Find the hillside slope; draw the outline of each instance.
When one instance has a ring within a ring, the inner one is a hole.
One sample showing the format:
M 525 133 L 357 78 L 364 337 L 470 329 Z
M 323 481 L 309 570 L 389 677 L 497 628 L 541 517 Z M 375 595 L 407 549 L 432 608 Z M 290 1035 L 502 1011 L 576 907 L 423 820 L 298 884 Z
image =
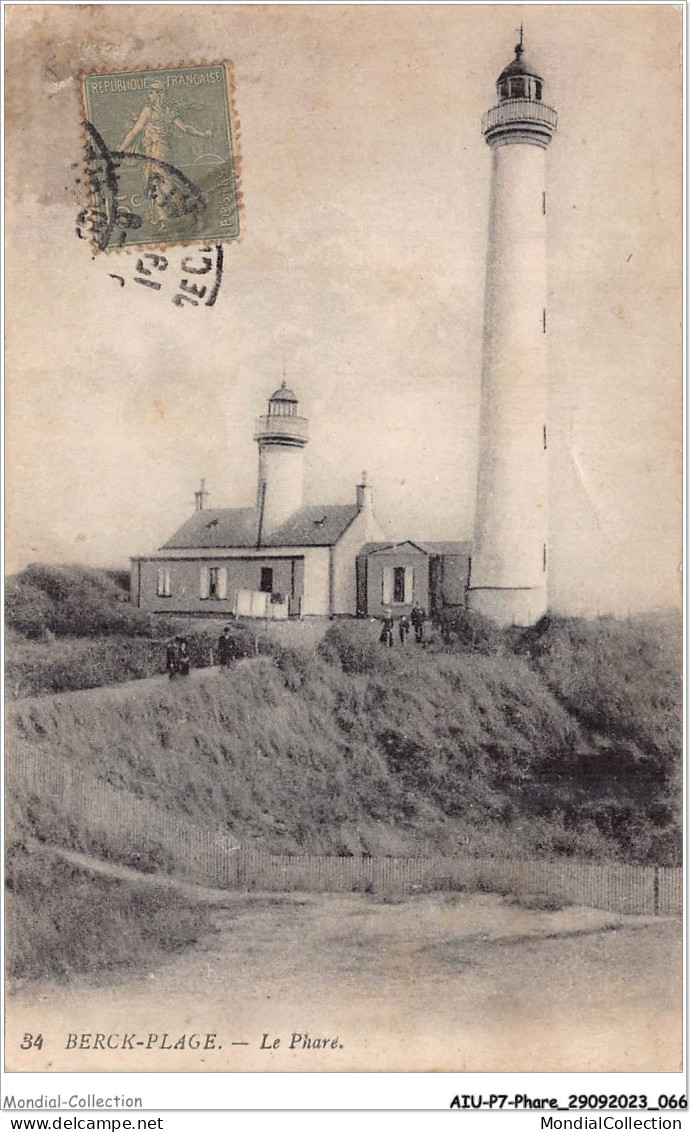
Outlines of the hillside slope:
M 672 648 L 647 628 L 554 621 L 519 637 L 476 633 L 469 644 L 464 625 L 446 626 L 445 641 L 424 650 L 384 650 L 372 639 L 370 626 L 353 623 L 333 627 L 315 656 L 288 649 L 233 671 L 203 673 L 193 685 L 150 686 L 140 695 L 106 703 L 95 690 L 90 701 L 48 700 L 13 704 L 8 718 L 8 746 L 55 755 L 196 824 L 229 830 L 243 842 L 278 851 L 387 854 L 445 852 L 534 856 L 561 855 L 670 864 L 679 862 L 680 682 Z M 30 811 L 20 804 L 19 826 L 34 837 L 45 838 L 46 806 Z M 55 804 L 50 835 L 70 845 L 70 833 Z

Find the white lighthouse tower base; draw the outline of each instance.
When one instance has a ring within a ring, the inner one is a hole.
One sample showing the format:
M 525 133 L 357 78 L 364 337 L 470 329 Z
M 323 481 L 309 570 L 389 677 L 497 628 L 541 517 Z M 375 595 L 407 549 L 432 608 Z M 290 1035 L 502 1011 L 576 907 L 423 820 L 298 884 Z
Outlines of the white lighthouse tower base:
M 547 611 L 547 587 L 524 589 L 474 589 L 470 590 L 468 604 L 470 609 L 487 617 L 501 627 L 516 626 L 530 626 L 540 619 Z

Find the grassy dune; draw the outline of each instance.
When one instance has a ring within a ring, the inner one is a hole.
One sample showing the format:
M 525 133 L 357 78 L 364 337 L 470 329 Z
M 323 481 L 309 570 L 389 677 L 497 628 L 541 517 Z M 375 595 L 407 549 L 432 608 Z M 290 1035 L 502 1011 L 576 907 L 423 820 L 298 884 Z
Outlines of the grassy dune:
M 14 704 L 8 716 L 8 742 L 53 754 L 194 823 L 228 830 L 242 841 L 277 851 L 400 853 L 461 851 L 478 854 L 568 855 L 640 862 L 678 863 L 680 848 L 677 793 L 680 733 L 679 679 L 669 647 L 660 654 L 634 645 L 629 659 L 613 641 L 614 631 L 563 621 L 515 641 L 503 636 L 484 654 L 451 633 L 427 650 L 387 651 L 368 635 L 369 627 L 353 623 L 334 626 L 314 656 L 289 649 L 230 672 L 210 672 L 190 685 L 145 687 L 118 699 L 45 700 Z M 29 832 L 40 837 L 40 817 Z
M 681 671 L 678 622 L 653 619 L 627 623 L 551 618 L 531 630 L 502 632 L 476 617 L 458 612 L 428 634 L 426 648 L 384 649 L 370 623 L 336 623 L 316 652 L 282 649 L 231 670 L 200 672 L 192 683 L 137 684 L 99 691 L 98 684 L 124 678 L 122 666 L 108 667 L 120 647 L 134 658 L 127 675 L 146 674 L 160 652 L 160 642 L 138 637 L 20 639 L 29 675 L 34 672 L 41 687 L 95 687 L 85 696 L 18 700 L 8 708 L 7 757 L 57 758 L 185 822 L 230 832 L 243 843 L 276 851 L 390 855 L 439 853 L 589 859 L 668 864 L 680 864 Z M 133 859 L 124 828 L 86 827 L 56 798 L 8 788 L 9 971 L 23 977 L 57 976 L 151 959 L 192 943 L 211 928 L 207 910 L 187 897 L 84 871 L 55 856 L 50 846 L 63 846 L 156 873 L 175 873 L 180 847 L 154 844 L 146 860 Z M 32 670 L 31 649 L 44 650 Z M 15 621 L 27 609 L 17 601 Z
M 162 889 L 93 873 L 65 861 L 45 847 L 14 845 L 7 857 L 6 882 L 6 972 L 11 979 L 61 979 L 74 974 L 149 962 L 191 945 L 211 931 L 211 906 L 170 888 Z
M 77 566 L 46 566 L 35 564 L 6 581 L 5 605 L 7 634 L 5 644 L 5 694 L 12 699 L 99 687 L 163 673 L 165 669 L 166 640 L 181 632 L 188 637 L 193 667 L 205 667 L 214 662 L 214 654 L 223 622 L 207 624 L 188 618 L 153 615 L 134 608 L 129 602 L 129 576 L 124 572 L 89 569 Z M 268 643 L 261 635 L 255 644 L 255 632 L 238 622 L 231 631 L 237 657 L 268 651 Z

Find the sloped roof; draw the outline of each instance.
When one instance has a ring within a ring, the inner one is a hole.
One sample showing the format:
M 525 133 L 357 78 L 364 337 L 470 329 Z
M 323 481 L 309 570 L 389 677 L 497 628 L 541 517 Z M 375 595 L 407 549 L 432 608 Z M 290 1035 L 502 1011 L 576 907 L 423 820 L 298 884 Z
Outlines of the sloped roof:
M 248 548 L 257 546 L 258 526 L 258 511 L 254 508 L 210 509 L 195 512 L 160 549 Z M 347 505 L 311 505 L 300 508 L 279 528 L 270 535 L 262 534 L 261 547 L 304 546 L 326 546 L 335 544 L 358 512 L 357 504 Z
M 283 546 L 334 545 L 358 513 L 358 504 L 336 505 L 314 505 L 304 506 L 292 515 L 271 537 L 266 539 L 266 545 Z
M 371 542 L 362 546 L 358 553 L 358 557 L 366 557 L 372 554 L 392 550 L 401 550 L 404 548 L 411 548 L 421 553 L 428 553 L 423 549 L 422 544 L 410 540 L 402 540 L 395 542 Z
M 465 556 L 470 554 L 472 545 L 470 542 L 432 542 L 413 540 L 404 540 L 397 542 L 371 542 L 363 545 L 358 553 L 358 557 L 367 557 L 372 554 L 389 550 L 399 550 L 405 547 L 411 547 L 429 556 L 438 555 L 450 556 L 455 555 Z
M 436 541 L 430 542 L 427 541 L 416 543 L 421 547 L 427 551 L 430 555 L 457 555 L 461 556 L 470 555 L 472 548 L 472 543 L 469 541 Z
M 194 513 L 160 549 L 238 547 L 248 547 L 257 545 L 258 513 L 255 508 L 234 508 L 232 509 L 205 509 Z

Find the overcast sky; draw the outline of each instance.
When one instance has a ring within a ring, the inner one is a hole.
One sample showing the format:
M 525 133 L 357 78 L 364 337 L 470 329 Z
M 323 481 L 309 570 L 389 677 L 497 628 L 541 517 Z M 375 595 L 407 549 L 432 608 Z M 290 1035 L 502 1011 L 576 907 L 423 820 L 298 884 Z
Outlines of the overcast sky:
M 190 513 L 199 478 L 206 476 L 212 506 L 244 506 L 255 501 L 257 457 L 252 425 L 285 371 L 310 421 L 312 438 L 306 450 L 306 502 L 351 502 L 363 467 L 375 485 L 375 509 L 385 532 L 395 538 L 462 539 L 473 534 L 490 152 L 480 135 L 480 115 L 495 102 L 495 78 L 513 54 L 517 26 L 524 20 L 526 53 L 545 77 L 545 99 L 559 111 L 559 128 L 548 154 L 548 188 L 551 501 L 550 600 L 559 610 L 622 612 L 674 604 L 679 598 L 681 459 L 680 263 L 681 163 L 680 10 L 674 6 L 554 6 L 221 7 L 32 7 L 8 9 L 8 553 L 9 572 L 35 560 L 120 565 L 159 546 Z M 77 74 L 224 58 L 234 61 L 241 155 L 242 241 L 227 248 L 225 279 L 215 308 L 179 309 L 156 292 L 132 284 L 132 253 L 93 257 L 74 232 L 81 151 Z M 124 288 L 108 275 L 120 269 L 128 280 Z

